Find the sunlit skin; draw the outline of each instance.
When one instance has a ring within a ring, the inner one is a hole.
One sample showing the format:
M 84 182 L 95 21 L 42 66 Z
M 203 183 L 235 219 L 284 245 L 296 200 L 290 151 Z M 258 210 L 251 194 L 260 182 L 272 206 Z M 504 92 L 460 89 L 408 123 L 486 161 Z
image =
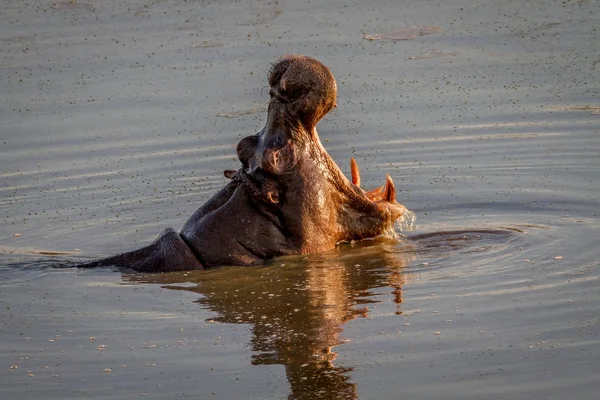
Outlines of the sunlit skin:
M 115 265 L 141 271 L 152 272 L 210 268 L 220 265 L 259 265 L 274 257 L 285 255 L 315 253 L 331 250 L 340 242 L 376 237 L 391 231 L 395 221 L 405 213 L 406 208 L 397 203 L 393 181 L 387 176 L 385 186 L 371 191 L 360 189 L 360 174 L 355 161 L 351 160 L 351 180 L 347 179 L 322 145 L 316 129 L 317 123 L 336 106 L 337 87 L 334 77 L 328 68 L 317 60 L 304 56 L 286 55 L 273 65 L 269 73 L 270 97 L 266 125 L 259 133 L 242 139 L 237 146 L 237 153 L 242 166 L 236 171 L 224 171 L 230 182 L 201 207 L 187 220 L 179 234 L 169 229 L 148 247 L 85 265 L 90 266 Z

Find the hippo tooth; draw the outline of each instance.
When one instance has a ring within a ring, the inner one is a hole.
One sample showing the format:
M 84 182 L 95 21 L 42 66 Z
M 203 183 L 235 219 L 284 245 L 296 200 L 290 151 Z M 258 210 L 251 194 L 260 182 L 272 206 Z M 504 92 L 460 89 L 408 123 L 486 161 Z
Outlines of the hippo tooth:
M 384 185 L 366 192 L 368 198 L 372 201 L 377 201 L 382 199 L 385 192 L 384 191 Z
M 395 202 L 396 198 L 396 192 L 393 180 L 392 179 L 389 175 L 390 174 L 386 174 L 386 179 L 385 190 L 384 199 L 391 203 Z
M 360 174 L 358 166 L 354 158 L 351 158 L 350 162 L 351 164 L 351 169 L 352 183 L 356 185 L 358 187 L 360 187 Z

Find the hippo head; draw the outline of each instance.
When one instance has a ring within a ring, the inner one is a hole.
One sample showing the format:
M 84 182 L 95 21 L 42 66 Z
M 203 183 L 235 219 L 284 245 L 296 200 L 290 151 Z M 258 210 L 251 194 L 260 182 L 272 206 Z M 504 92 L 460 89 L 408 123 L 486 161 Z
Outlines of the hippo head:
M 224 171 L 231 181 L 191 215 L 178 234 L 171 229 L 167 229 L 150 245 L 140 249 L 82 265 L 88 267 L 114 265 L 144 272 L 162 272 L 209 268 L 221 265 L 255 265 L 275 256 L 321 252 L 333 249 L 339 242 L 357 240 L 393 233 L 393 224 L 408 210 L 395 201 L 395 187 L 389 175 L 384 186 L 370 191 L 361 190 L 359 172 L 355 161 L 351 160 L 351 182 L 347 179 L 323 147 L 316 130 L 316 125 L 336 104 L 336 83 L 329 69 L 318 61 L 308 57 L 289 55 L 279 60 L 269 72 L 270 100 L 266 125 L 258 134 L 241 139 L 236 150 L 243 167 L 236 171 Z
M 361 190 L 359 171 L 355 161 L 351 160 L 351 181 L 347 179 L 322 145 L 316 129 L 317 123 L 336 106 L 337 87 L 334 77 L 328 68 L 320 62 L 310 57 L 295 55 L 286 55 L 273 65 L 269 73 L 270 99 L 266 125 L 258 134 L 241 139 L 237 147 L 238 156 L 243 165 L 243 171 L 250 176 L 257 175 L 275 183 L 263 198 L 265 202 L 270 202 L 278 209 L 277 215 L 292 247 L 299 253 L 309 253 L 330 250 L 339 242 L 364 239 L 393 232 L 394 222 L 406 212 L 406 208 L 396 202 L 395 188 L 392 179 L 388 175 L 384 186 L 370 191 Z

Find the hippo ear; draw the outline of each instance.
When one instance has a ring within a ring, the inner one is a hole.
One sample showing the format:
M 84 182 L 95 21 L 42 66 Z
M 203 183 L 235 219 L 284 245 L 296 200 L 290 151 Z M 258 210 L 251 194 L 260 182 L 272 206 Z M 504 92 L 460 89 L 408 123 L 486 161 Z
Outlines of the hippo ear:
M 243 164 L 244 168 L 248 168 L 250 161 L 255 155 L 258 142 L 258 135 L 253 135 L 244 138 L 239 142 L 236 149 L 238 157 Z
M 235 176 L 237 172 L 238 171 L 232 170 L 224 170 L 224 176 L 229 179 L 233 179 Z

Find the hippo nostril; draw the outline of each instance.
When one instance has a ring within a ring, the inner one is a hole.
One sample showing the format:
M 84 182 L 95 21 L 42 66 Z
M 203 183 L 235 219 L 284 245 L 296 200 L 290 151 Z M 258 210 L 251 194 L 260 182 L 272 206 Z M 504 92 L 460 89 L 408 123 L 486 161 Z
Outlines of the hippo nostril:
M 291 102 L 301 97 L 303 94 L 308 92 L 310 90 L 304 85 L 293 81 L 291 82 L 287 79 L 281 79 L 278 89 L 278 95 L 283 98 Z
M 271 99 L 276 98 L 281 102 L 284 103 L 289 103 L 290 99 L 285 95 L 287 94 L 281 91 L 273 87 L 272 87 L 269 92 Z
M 304 92 L 303 88 L 295 88 L 285 92 L 285 94 L 287 98 L 289 101 L 293 101 L 301 97 Z

